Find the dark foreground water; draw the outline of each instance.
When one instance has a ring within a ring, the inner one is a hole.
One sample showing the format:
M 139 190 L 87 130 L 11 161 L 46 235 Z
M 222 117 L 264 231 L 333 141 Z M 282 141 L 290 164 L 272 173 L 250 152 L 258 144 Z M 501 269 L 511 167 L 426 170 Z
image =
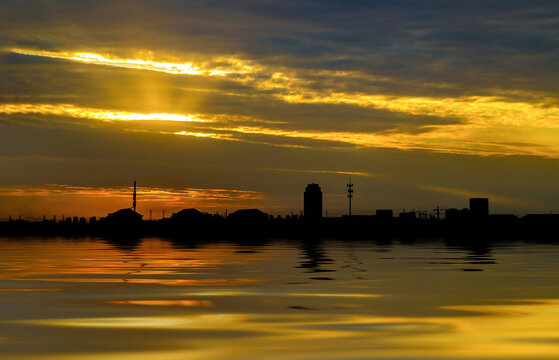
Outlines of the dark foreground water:
M 226 242 L 182 244 L 156 238 L 144 239 L 137 243 L 94 239 L 3 238 L 0 243 L 0 357 L 8 359 L 151 359 L 487 359 L 559 359 L 559 246 L 518 241 L 482 246 L 453 245 L 443 239 L 403 243 L 397 240 L 380 243 L 327 240 L 318 242 L 276 241 L 253 245 L 243 245 Z

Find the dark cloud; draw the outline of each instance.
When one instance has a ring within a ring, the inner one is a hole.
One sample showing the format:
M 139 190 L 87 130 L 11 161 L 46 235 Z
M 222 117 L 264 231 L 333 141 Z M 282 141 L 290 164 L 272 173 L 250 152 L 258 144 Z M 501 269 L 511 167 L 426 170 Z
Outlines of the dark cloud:
M 554 1 L 471 1 L 467 2 L 441 1 L 378 1 L 284 1 L 280 2 L 256 1 L 157 2 L 145 1 L 24 1 L 3 3 L 1 8 L 4 15 L 1 40 L 9 46 L 32 46 L 47 50 L 61 48 L 79 49 L 83 47 L 124 53 L 144 49 L 179 54 L 193 53 L 237 54 L 260 62 L 305 68 L 356 70 L 403 79 L 414 79 L 417 83 L 448 82 L 464 88 L 490 86 L 509 86 L 556 91 L 558 47 L 558 26 L 559 6 Z M 337 56 L 350 58 L 336 61 L 324 60 Z M 524 76 L 519 79 L 510 74 L 518 74 L 519 68 Z

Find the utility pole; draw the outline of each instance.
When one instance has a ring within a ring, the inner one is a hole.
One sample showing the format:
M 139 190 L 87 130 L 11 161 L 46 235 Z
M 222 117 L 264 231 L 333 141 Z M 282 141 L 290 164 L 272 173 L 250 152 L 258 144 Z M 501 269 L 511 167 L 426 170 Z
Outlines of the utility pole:
M 133 198 L 133 209 L 135 213 L 136 211 L 136 182 L 134 179 L 134 183 Z
M 353 189 L 353 184 L 351 181 L 351 177 L 350 175 L 349 182 L 348 184 L 347 182 L 347 197 L 349 201 L 349 216 L 353 215 L 352 214 L 352 199 L 354 190 Z
M 149 210 L 150 222 L 152 219 L 152 210 L 151 209 Z

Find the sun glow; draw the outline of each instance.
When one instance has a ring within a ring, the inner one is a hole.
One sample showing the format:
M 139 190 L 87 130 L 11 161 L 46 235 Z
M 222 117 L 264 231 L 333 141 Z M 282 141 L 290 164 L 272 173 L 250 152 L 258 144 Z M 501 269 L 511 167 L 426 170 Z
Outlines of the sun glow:
M 61 213 L 70 213 L 87 216 L 106 214 L 107 209 L 117 209 L 129 206 L 132 188 L 123 186 L 119 187 L 89 187 L 59 184 L 52 184 L 48 185 L 23 187 L 0 187 L 0 199 L 7 209 L 17 209 L 27 220 L 40 219 L 42 215 L 33 210 L 38 207 L 56 209 Z M 149 209 L 164 208 L 171 212 L 186 208 L 194 207 L 204 211 L 216 211 L 224 208 L 235 209 L 245 207 L 254 207 L 265 198 L 264 193 L 257 191 L 234 189 L 210 188 L 174 188 L 140 187 L 138 191 L 138 197 L 141 201 L 138 211 L 146 216 Z M 0 217 L 8 216 L 7 213 L 0 211 Z

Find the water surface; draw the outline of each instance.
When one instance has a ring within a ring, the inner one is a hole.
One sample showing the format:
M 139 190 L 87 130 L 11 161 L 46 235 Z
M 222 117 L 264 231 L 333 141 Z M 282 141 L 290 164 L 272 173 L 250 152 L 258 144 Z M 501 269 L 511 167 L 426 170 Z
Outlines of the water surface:
M 559 359 L 559 245 L 523 241 L 509 241 L 473 246 L 457 245 L 443 239 L 403 242 L 398 240 L 379 242 L 328 240 L 317 241 L 275 240 L 237 244 L 230 242 L 183 242 L 152 238 L 130 241 L 83 238 L 1 238 L 0 246 L 0 356 L 12 359 L 376 359 Z

